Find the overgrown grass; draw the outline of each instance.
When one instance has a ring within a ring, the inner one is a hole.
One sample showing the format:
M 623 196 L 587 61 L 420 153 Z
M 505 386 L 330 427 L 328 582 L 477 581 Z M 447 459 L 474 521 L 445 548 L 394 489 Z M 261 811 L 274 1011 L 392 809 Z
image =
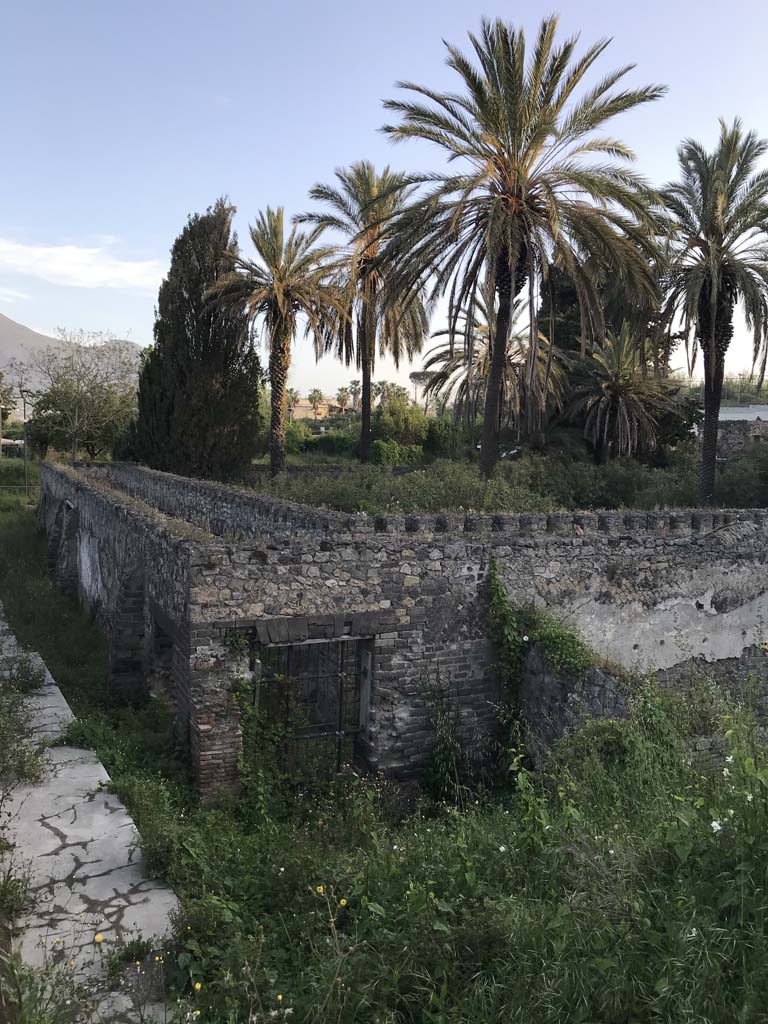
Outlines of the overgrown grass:
M 768 755 L 746 710 L 728 705 L 709 689 L 685 700 L 664 695 L 647 686 L 637 690 L 627 721 L 591 723 L 559 745 L 541 775 L 518 771 L 495 793 L 478 793 L 458 806 L 400 800 L 396 788 L 349 774 L 311 790 L 292 790 L 277 771 L 268 730 L 247 711 L 243 798 L 210 809 L 198 806 L 163 743 L 165 726 L 151 710 L 132 713 L 110 707 L 103 690 L 103 647 L 92 624 L 44 581 L 44 546 L 27 511 L 18 506 L 0 520 L 3 543 L 0 593 L 26 635 L 41 649 L 82 718 L 76 737 L 97 747 L 139 826 L 150 867 L 175 885 L 184 905 L 177 927 L 172 981 L 203 1021 L 230 1024 L 278 1019 L 345 1024 L 480 1024 L 513 1021 L 558 1024 L 581 1022 L 756 1024 L 765 1020 L 768 988 Z M 691 754 L 701 732 L 718 737 L 707 760 Z M 69 641 L 67 631 L 78 630 L 79 644 Z

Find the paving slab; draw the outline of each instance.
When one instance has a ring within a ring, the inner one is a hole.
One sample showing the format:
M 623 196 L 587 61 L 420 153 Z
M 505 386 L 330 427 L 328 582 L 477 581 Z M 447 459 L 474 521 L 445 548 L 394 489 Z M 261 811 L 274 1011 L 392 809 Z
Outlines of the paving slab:
M 104 980 L 103 961 L 117 947 L 135 938 L 154 939 L 159 947 L 170 933 L 170 918 L 179 905 L 170 887 L 148 876 L 135 824 L 123 803 L 109 789 L 109 776 L 94 752 L 56 744 L 75 716 L 39 656 L 24 653 L 9 629 L 0 604 L 0 687 L 19 664 L 34 666 L 44 683 L 25 698 L 34 742 L 44 741 L 45 768 L 41 781 L 16 787 L 6 808 L 11 818 L 5 833 L 13 844 L 12 858 L 16 872 L 22 871 L 29 880 L 30 903 L 15 923 L 14 947 L 28 965 L 39 967 L 66 960 L 76 983 L 90 985 L 97 993 Z M 128 998 L 118 993 L 101 996 L 97 1018 L 111 1021 L 166 1020 L 165 1010 L 143 1006 L 140 1017 Z M 104 936 L 101 943 L 94 942 L 97 934 Z

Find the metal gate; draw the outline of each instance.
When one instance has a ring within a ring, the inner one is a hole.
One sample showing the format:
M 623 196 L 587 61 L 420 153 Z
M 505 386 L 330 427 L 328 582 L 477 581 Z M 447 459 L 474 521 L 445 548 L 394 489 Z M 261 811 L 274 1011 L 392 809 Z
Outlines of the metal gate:
M 327 641 L 312 641 L 300 644 L 267 646 L 259 649 L 255 701 L 264 712 L 267 719 L 281 727 L 280 754 L 286 771 L 309 777 L 328 776 L 357 760 L 357 743 L 364 715 L 363 693 L 367 704 L 367 684 L 370 668 L 370 641 L 351 638 Z

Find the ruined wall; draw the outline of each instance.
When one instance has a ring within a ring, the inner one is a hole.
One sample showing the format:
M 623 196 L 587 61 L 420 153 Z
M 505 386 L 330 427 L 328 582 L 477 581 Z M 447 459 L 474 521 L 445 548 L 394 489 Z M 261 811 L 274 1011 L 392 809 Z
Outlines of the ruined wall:
M 764 421 L 759 416 L 752 420 L 720 420 L 718 429 L 717 454 L 719 458 L 728 459 L 739 453 L 748 445 L 754 443 L 764 443 L 768 441 L 768 421 Z
M 402 618 L 410 607 L 432 608 L 435 596 L 451 591 L 458 622 L 473 608 L 491 556 L 496 559 L 513 601 L 550 607 L 603 654 L 632 669 L 666 668 L 692 657 L 730 658 L 763 639 L 763 625 L 768 619 L 768 583 L 764 577 L 768 547 L 768 513 L 764 510 L 649 512 L 563 513 L 540 515 L 355 516 L 282 503 L 240 489 L 177 478 L 131 466 L 113 466 L 104 470 L 117 485 L 170 513 L 182 515 L 220 535 L 258 542 L 250 556 L 269 566 L 292 566 L 290 573 L 276 568 L 256 573 L 260 581 L 255 589 L 206 587 L 203 597 L 211 615 L 286 615 L 318 610 L 395 608 Z
M 137 500 L 213 534 L 206 542 L 189 541 L 185 609 L 193 704 L 225 699 L 227 635 L 234 629 L 246 636 L 256 653 L 260 645 L 349 636 L 373 637 L 374 667 L 364 738 L 366 760 L 374 768 L 408 774 L 424 764 L 432 738 L 430 689 L 448 686 L 460 708 L 464 737 L 479 746 L 493 731 L 499 694 L 488 637 L 485 583 L 491 558 L 495 560 L 513 603 L 546 606 L 601 654 L 630 668 L 667 668 L 696 657 L 712 660 L 739 657 L 745 649 L 763 643 L 768 609 L 768 514 L 765 510 L 653 512 L 562 513 L 545 515 L 348 515 L 278 502 L 246 490 L 180 478 L 131 466 L 113 464 L 85 469 L 83 478 L 115 487 Z M 235 741 L 226 730 L 224 713 L 214 714 L 225 745 Z
M 164 655 L 172 679 L 178 740 L 189 745 L 198 783 L 205 794 L 232 788 L 236 784 L 241 746 L 238 710 L 231 697 L 232 675 L 243 668 L 235 664 L 221 637 L 218 643 L 197 644 L 190 627 L 189 595 L 190 566 L 194 559 L 207 563 L 206 543 L 215 539 L 183 523 L 164 516 L 146 505 L 66 467 L 42 465 L 40 518 L 49 535 L 49 568 L 56 582 L 78 597 L 105 630 L 109 646 L 106 684 L 123 700 L 138 700 L 146 694 L 147 678 L 155 668 L 158 633 L 171 648 Z

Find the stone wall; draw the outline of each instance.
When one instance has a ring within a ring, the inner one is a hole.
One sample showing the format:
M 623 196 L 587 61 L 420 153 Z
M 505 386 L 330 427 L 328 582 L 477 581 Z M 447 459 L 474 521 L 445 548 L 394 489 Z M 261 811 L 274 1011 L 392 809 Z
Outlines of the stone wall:
M 203 589 L 209 612 L 216 617 L 302 614 L 311 611 L 394 609 L 404 625 L 412 624 L 411 608 L 449 607 L 460 628 L 466 615 L 471 633 L 482 618 L 479 594 L 490 558 L 495 557 L 513 602 L 550 607 L 599 652 L 631 669 L 663 669 L 695 656 L 713 660 L 740 656 L 742 650 L 765 639 L 762 625 L 768 621 L 768 584 L 764 576 L 768 544 L 767 510 L 563 513 L 544 515 L 464 515 L 364 516 L 322 511 L 276 501 L 241 489 L 179 478 L 119 464 L 95 470 L 122 488 L 170 514 L 182 516 L 220 536 L 254 542 L 250 556 L 263 561 L 256 590 L 217 589 L 213 573 Z
M 87 545 L 98 550 L 103 570 L 85 569 L 90 559 L 80 561 L 80 578 L 84 590 L 99 586 L 112 595 L 118 585 L 111 565 L 111 522 L 94 520 L 94 494 L 142 522 L 155 523 L 149 530 L 189 532 L 189 537 L 163 541 L 163 552 L 147 553 L 147 592 L 170 620 L 164 625 L 184 638 L 180 665 L 176 667 L 181 719 L 199 723 L 192 731 L 193 751 L 205 735 L 205 746 L 227 762 L 227 750 L 237 746 L 240 725 L 225 695 L 233 674 L 237 673 L 227 640 L 234 631 L 245 637 L 255 658 L 260 646 L 353 636 L 373 639 L 373 671 L 359 754 L 373 768 L 404 775 L 417 773 L 428 755 L 432 734 L 431 701 L 433 687 L 448 688 L 461 711 L 461 727 L 468 742 L 481 744 L 494 728 L 499 693 L 487 631 L 486 574 L 494 558 L 513 602 L 548 607 L 598 652 L 628 668 L 668 668 L 696 656 L 710 661 L 738 656 L 748 647 L 762 644 L 768 619 L 768 513 L 766 510 L 558 513 L 549 515 L 457 515 L 357 516 L 287 504 L 241 489 L 115 464 L 83 468 L 76 478 L 48 467 L 42 480 L 47 503 L 49 495 L 78 509 Z M 160 593 L 178 579 L 178 597 L 163 601 Z M 174 565 L 165 569 L 170 544 L 174 550 Z
M 526 726 L 524 741 L 526 751 L 535 765 L 540 765 L 556 741 L 576 728 L 586 719 L 623 718 L 626 712 L 626 686 L 613 674 L 600 667 L 590 667 L 581 675 L 554 670 L 540 644 L 533 644 L 526 658 L 520 681 L 519 698 L 521 716 Z

